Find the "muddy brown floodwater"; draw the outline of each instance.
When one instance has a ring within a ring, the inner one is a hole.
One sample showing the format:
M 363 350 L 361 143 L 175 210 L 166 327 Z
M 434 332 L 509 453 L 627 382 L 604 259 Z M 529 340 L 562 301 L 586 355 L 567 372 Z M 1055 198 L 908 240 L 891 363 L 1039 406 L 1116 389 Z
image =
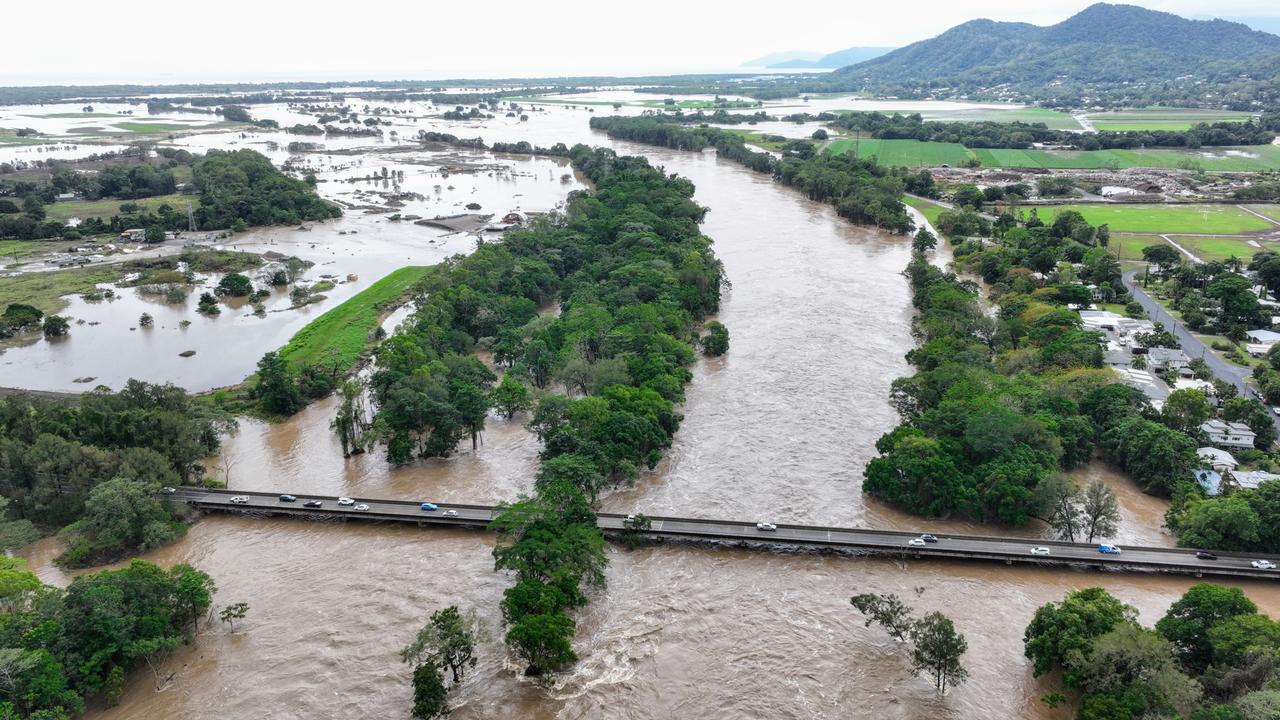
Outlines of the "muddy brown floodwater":
M 217 603 L 249 602 L 250 614 L 234 634 L 215 626 L 172 662 L 175 680 L 159 693 L 145 669 L 132 678 L 121 706 L 92 713 L 112 720 L 191 718 L 401 718 L 409 714 L 409 673 L 396 654 L 433 610 L 452 604 L 476 608 L 492 630 L 475 673 L 454 696 L 455 718 L 849 718 L 1048 718 L 1040 697 L 1052 688 L 1031 677 L 1020 636 L 1036 607 L 1076 589 L 1099 584 L 1140 609 L 1144 622 L 1154 622 L 1193 579 L 673 545 L 612 551 L 607 586 L 580 615 L 575 646 L 582 659 L 552 690 L 542 690 L 521 679 L 505 658 L 497 607 L 509 579 L 492 571 L 492 535 L 402 527 L 217 516 L 201 520 L 181 542 L 145 556 L 162 564 L 193 562 L 218 580 Z M 991 533 L 994 529 L 912 518 L 862 496 L 860 478 L 878 437 L 898 421 L 886 400 L 891 380 L 910 371 L 903 357 L 911 346 L 907 240 L 848 225 L 831 210 L 711 154 L 680 153 L 615 143 L 620 151 L 642 154 L 693 180 L 709 213 L 705 227 L 730 278 L 720 317 L 733 336 L 727 356 L 697 363 L 674 447 L 656 471 L 605 498 L 604 509 L 693 516 Z M 491 419 L 480 451 L 391 470 L 376 453 L 345 461 L 328 426 L 334 406 L 327 400 L 274 427 L 247 420 L 211 466 L 235 488 L 487 503 L 514 498 L 529 487 L 539 444 L 519 423 Z M 922 611 L 944 610 L 968 636 L 970 681 L 939 699 L 925 680 L 911 677 L 904 652 L 880 630 L 865 627 L 847 598 L 865 591 L 896 592 Z M 1080 482 L 1099 476 L 1118 490 L 1124 509 L 1121 543 L 1170 544 L 1160 527 L 1165 504 L 1138 491 L 1128 479 L 1097 463 L 1075 472 Z M 610 143 L 583 130 L 587 113 L 560 110 L 494 139 Z M 33 566 L 47 582 L 68 582 L 48 561 L 55 549 L 46 541 L 27 550 Z M 1280 592 L 1272 584 L 1241 584 L 1265 612 L 1280 614 Z M 1033 539 L 1045 531 L 1034 527 L 1010 531 Z

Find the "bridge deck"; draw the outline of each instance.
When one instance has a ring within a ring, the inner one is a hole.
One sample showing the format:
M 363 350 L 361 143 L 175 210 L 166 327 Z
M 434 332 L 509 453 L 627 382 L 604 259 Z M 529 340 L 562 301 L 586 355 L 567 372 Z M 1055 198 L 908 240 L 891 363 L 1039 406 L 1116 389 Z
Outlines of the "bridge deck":
M 1125 547 L 1120 555 L 1102 554 L 1092 545 L 1019 538 L 952 535 L 938 535 L 939 542 L 919 547 L 906 544 L 919 533 L 913 532 L 780 524 L 772 531 L 759 530 L 754 522 L 651 516 L 651 527 L 644 536 L 712 541 L 759 547 L 786 545 L 845 549 L 857 552 L 923 558 L 944 558 L 1011 563 L 1031 563 L 1044 566 L 1083 565 L 1107 570 L 1175 573 L 1202 576 L 1280 579 L 1280 570 L 1259 570 L 1249 563 L 1264 556 L 1239 553 L 1218 553 L 1219 560 L 1198 560 L 1194 550 L 1150 547 Z M 491 506 L 438 503 L 438 511 L 423 511 L 417 501 L 352 498 L 370 507 L 367 511 L 355 511 L 352 506 L 339 506 L 333 496 L 297 495 L 297 502 L 279 501 L 279 493 L 180 487 L 174 499 L 207 511 L 296 515 L 323 518 L 410 523 L 421 526 L 447 526 L 486 529 L 497 511 Z M 624 514 L 599 513 L 598 524 L 603 532 L 616 535 L 624 530 Z M 1032 546 L 1050 548 L 1050 556 L 1030 555 Z M 303 508 L 303 502 L 315 499 L 324 502 L 321 508 Z M 248 496 L 247 504 L 231 503 L 234 496 Z M 444 516 L 445 510 L 456 510 L 456 515 Z

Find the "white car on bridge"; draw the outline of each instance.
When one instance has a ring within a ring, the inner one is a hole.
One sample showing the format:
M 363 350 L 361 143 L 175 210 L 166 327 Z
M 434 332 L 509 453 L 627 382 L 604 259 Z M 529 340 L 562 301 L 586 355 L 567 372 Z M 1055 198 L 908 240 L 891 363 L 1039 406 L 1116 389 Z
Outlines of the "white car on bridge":
M 351 506 L 355 504 L 355 502 L 352 498 L 346 497 L 340 497 L 336 500 L 339 506 Z
M 1030 553 L 1037 556 L 1049 556 L 1051 552 L 1050 548 L 1041 546 L 1031 548 Z
M 234 496 L 230 498 L 229 502 L 237 504 L 247 504 L 249 501 L 249 496 Z
M 1260 569 L 1269 570 L 1274 569 L 1278 566 L 1273 562 L 1268 560 L 1255 560 L 1251 562 L 1251 566 L 1256 569 Z
M 763 531 L 776 531 L 777 527 L 775 524 L 767 522 L 759 522 L 755 525 L 757 529 Z

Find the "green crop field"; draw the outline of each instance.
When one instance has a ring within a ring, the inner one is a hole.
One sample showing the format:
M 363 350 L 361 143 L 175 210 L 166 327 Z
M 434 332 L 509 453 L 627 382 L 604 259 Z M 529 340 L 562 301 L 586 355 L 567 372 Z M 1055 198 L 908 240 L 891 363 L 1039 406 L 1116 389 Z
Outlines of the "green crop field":
M 1070 114 L 1045 108 L 1025 107 L 1010 109 L 986 108 L 921 113 L 926 120 L 979 122 L 980 121 L 1042 123 L 1051 129 L 1082 130 L 1080 123 Z
M 193 129 L 196 126 L 175 122 L 121 122 L 115 124 L 114 127 L 125 131 L 137 133 L 156 133 L 169 132 Z
M 779 151 L 783 148 L 787 141 L 772 141 L 763 139 L 767 133 L 763 133 L 737 128 L 720 128 L 726 132 L 740 136 L 746 142 L 766 150 Z
M 1221 238 L 1169 235 L 1170 239 L 1188 251 L 1205 261 L 1221 261 L 1233 257 L 1246 260 L 1262 249 L 1251 245 L 1245 239 L 1225 237 Z
M 1276 228 L 1271 223 L 1232 205 L 1217 205 L 1119 204 L 1098 203 L 1035 207 L 1040 219 L 1049 224 L 1061 212 L 1071 210 L 1079 212 L 1092 225 L 1108 224 L 1111 230 L 1117 232 L 1175 234 L 1201 233 L 1214 234 L 1235 234 L 1265 231 Z
M 884 140 L 864 138 L 859 140 L 844 138 L 833 141 L 826 149 L 836 155 L 857 150 L 859 157 L 864 158 L 875 156 L 881 165 L 910 167 L 947 165 L 958 166 L 970 159 L 970 151 L 960 144 L 952 143 L 939 143 L 900 139 Z
M 1265 216 L 1280 223 L 1280 206 L 1276 205 L 1246 205 L 1249 209 Z
M 1141 110 L 1129 110 L 1088 114 L 1087 117 L 1098 131 L 1151 130 L 1184 130 L 1199 122 L 1242 122 L 1256 116 L 1252 113 L 1181 108 L 1150 108 Z
M 1168 245 L 1169 243 L 1158 235 L 1138 235 L 1123 233 L 1112 233 L 1109 241 L 1108 248 L 1119 260 L 1142 260 L 1142 248 L 1153 245 Z
M 408 294 L 412 287 L 433 268 L 423 266 L 411 266 L 398 269 L 319 317 L 300 330 L 279 353 L 296 368 L 333 357 L 337 362 L 341 373 L 348 371 L 368 345 L 379 320 L 382 311 L 397 303 Z
M 45 207 L 47 217 L 52 220 L 64 221 L 74 217 L 85 219 L 92 217 L 108 218 L 118 214 L 120 205 L 127 202 L 135 203 L 142 209 L 154 211 L 164 204 L 168 204 L 177 211 L 185 213 L 186 203 L 191 202 L 194 206 L 198 205 L 198 197 L 191 195 L 173 194 L 133 200 L 104 199 L 95 201 L 79 200 L 60 201 Z
M 36 114 L 24 114 L 23 117 L 40 118 L 68 119 L 91 118 L 116 118 L 121 116 L 113 113 L 83 112 L 64 112 L 62 113 Z
M 1000 149 L 975 149 L 971 151 L 986 167 L 1035 167 L 1055 169 L 1086 169 L 1148 167 L 1199 169 L 1214 171 L 1256 172 L 1280 168 L 1280 146 L 1265 145 L 1259 146 L 1205 148 L 1198 150 L 1186 150 L 1165 148 L 1132 150 L 1064 151 Z

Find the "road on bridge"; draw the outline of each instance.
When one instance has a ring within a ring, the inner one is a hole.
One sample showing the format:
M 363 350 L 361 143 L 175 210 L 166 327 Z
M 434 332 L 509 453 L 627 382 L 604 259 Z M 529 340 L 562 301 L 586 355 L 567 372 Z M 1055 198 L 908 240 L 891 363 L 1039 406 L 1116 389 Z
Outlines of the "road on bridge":
M 790 545 L 837 549 L 869 554 L 1047 565 L 1082 565 L 1111 570 L 1161 572 L 1185 574 L 1280 579 L 1280 571 L 1253 568 L 1251 562 L 1268 557 L 1246 554 L 1219 554 L 1219 560 L 1200 560 L 1192 549 L 1128 547 L 1119 554 L 1102 554 L 1096 545 L 1002 537 L 938 535 L 938 542 L 914 547 L 907 543 L 920 535 L 914 532 L 778 524 L 774 530 L 761 530 L 755 522 L 650 516 L 651 529 L 637 532 L 644 537 L 695 540 L 759 547 Z M 415 501 L 352 498 L 356 504 L 368 505 L 368 510 L 354 510 L 355 505 L 340 506 L 332 496 L 298 495 L 295 502 L 282 501 L 277 493 L 195 488 L 180 488 L 174 499 L 203 510 L 269 515 L 284 514 L 331 520 L 391 521 L 418 525 L 485 529 L 500 509 L 492 506 L 439 503 L 436 511 L 423 510 Z M 599 513 L 598 526 L 605 534 L 616 535 L 627 530 L 626 515 Z M 1050 549 L 1048 556 L 1031 554 L 1032 546 Z M 319 509 L 302 506 L 307 500 L 320 500 L 323 504 Z M 246 503 L 231 502 L 237 496 L 248 498 Z

